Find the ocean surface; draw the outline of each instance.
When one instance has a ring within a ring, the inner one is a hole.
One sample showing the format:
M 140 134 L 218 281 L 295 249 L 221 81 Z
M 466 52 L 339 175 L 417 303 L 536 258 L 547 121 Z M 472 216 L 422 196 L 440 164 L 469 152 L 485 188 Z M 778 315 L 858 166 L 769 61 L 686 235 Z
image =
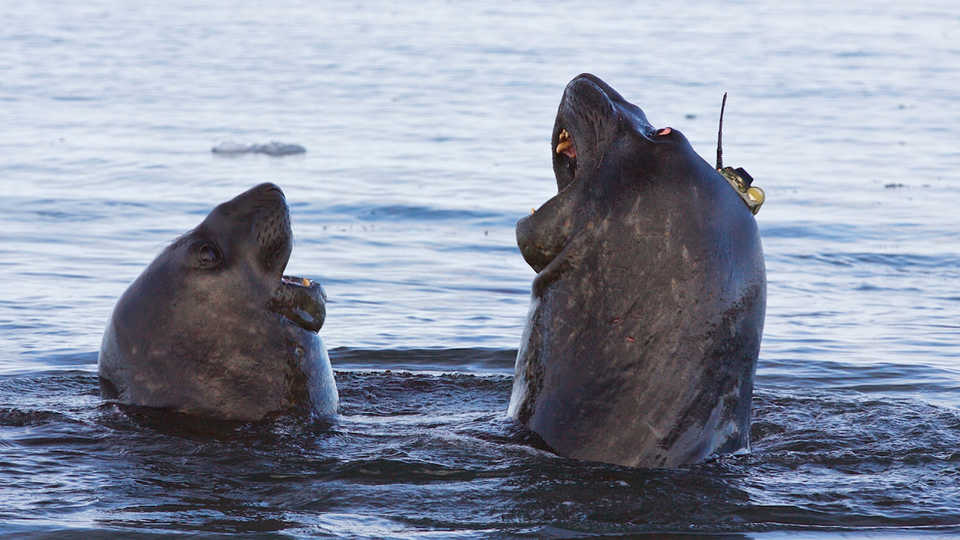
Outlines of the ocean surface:
M 651 3 L 503 2 L 212 2 L 87 0 L 0 5 L 0 537 L 150 538 L 163 536 L 447 538 L 710 535 L 735 538 L 960 536 L 960 16 L 954 2 Z M 580 72 L 594 72 L 643 109 L 654 126 L 679 128 L 706 160 L 713 162 L 721 94 L 728 91 L 724 136 L 724 163 L 747 168 L 768 196 L 758 217 L 769 278 L 766 326 L 756 380 L 752 452 L 673 470 L 641 470 L 563 459 L 540 450 L 504 417 L 534 274 L 515 247 L 514 223 L 557 192 L 550 161 L 550 134 L 563 87 Z M 330 299 L 322 337 L 330 349 L 341 393 L 341 416 L 332 426 L 296 418 L 206 430 L 127 415 L 100 400 L 96 369 L 100 338 L 116 298 L 167 243 L 201 221 L 213 206 L 264 180 L 281 185 L 290 204 L 296 245 L 287 272 L 321 280 Z M 297 143 L 307 152 L 288 156 L 213 154 L 210 149 L 225 141 L 238 144 Z

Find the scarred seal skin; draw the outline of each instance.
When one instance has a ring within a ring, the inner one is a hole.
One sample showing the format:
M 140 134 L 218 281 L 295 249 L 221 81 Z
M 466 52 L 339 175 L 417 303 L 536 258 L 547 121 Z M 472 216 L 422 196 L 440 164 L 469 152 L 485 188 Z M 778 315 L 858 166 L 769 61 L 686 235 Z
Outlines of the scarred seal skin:
M 324 322 L 326 298 L 319 284 L 307 279 L 282 275 L 292 250 L 292 233 L 287 203 L 280 187 L 267 183 L 255 187 L 214 208 L 199 226 L 176 240 L 161 253 L 126 290 L 117 303 L 103 337 L 99 357 L 99 372 L 103 398 L 123 404 L 166 409 L 185 414 L 226 420 L 255 421 L 274 414 L 302 411 L 328 418 L 337 414 L 338 394 L 328 354 L 317 332 Z
M 761 242 L 755 219 L 743 201 L 714 168 L 695 153 L 683 134 L 672 128 L 653 129 L 642 111 L 598 78 L 585 73 L 572 80 L 564 90 L 552 136 L 553 162 L 559 193 L 517 224 L 517 241 L 524 259 L 536 271 L 529 314 L 518 355 L 508 415 L 533 430 L 556 453 L 569 457 L 636 467 L 671 467 L 699 462 L 713 455 L 748 449 L 752 390 L 765 313 L 766 281 Z

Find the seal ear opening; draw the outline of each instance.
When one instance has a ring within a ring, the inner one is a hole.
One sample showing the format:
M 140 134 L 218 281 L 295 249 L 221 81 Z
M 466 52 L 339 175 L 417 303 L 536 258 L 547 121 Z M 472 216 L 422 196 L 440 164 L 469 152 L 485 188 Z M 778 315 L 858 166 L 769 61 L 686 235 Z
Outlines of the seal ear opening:
M 213 269 L 221 266 L 223 260 L 223 256 L 221 251 L 217 245 L 208 241 L 200 241 L 191 246 L 191 254 L 193 262 L 193 266 L 198 269 Z

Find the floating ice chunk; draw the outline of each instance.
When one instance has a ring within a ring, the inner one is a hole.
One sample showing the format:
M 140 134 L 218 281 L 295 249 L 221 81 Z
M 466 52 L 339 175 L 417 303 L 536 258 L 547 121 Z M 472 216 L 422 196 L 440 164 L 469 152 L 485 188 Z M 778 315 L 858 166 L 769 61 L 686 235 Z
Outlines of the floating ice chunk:
M 301 145 L 272 141 L 268 143 L 260 145 L 253 145 L 253 151 L 255 152 L 264 153 L 273 156 L 278 156 L 305 153 L 306 149 Z
M 218 144 L 210 150 L 214 153 L 231 154 L 248 153 L 252 145 L 243 144 L 229 141 L 227 142 L 222 142 Z
M 307 149 L 300 145 L 274 141 L 264 144 L 246 144 L 229 141 L 225 141 L 218 144 L 211 149 L 212 152 L 218 154 L 228 154 L 261 153 L 273 156 L 280 156 L 305 153 Z

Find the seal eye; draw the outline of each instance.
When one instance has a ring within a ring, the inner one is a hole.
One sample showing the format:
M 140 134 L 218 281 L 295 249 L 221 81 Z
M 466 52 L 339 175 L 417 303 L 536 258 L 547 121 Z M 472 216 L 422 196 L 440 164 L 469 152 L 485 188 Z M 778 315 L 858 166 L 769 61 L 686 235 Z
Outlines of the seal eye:
M 221 255 L 218 249 L 210 243 L 203 243 L 196 247 L 195 258 L 197 267 L 202 268 L 212 268 L 219 265 L 221 259 Z

